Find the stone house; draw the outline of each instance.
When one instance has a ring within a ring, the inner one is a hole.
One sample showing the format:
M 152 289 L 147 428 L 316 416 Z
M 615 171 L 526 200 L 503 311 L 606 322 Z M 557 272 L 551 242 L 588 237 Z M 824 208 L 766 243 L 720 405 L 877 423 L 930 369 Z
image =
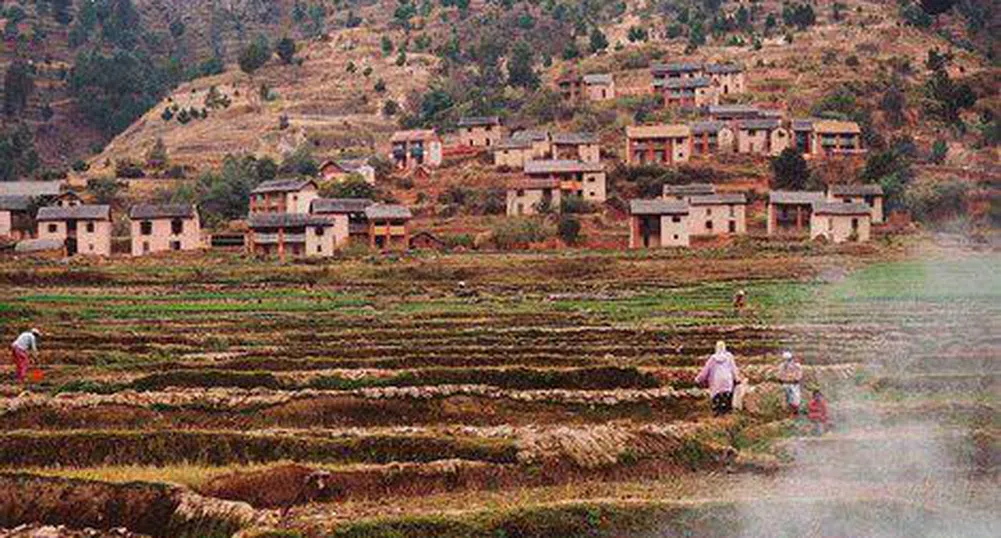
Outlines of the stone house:
M 360 176 L 367 184 L 374 185 L 376 181 L 375 172 L 375 168 L 368 164 L 367 160 L 363 159 L 344 159 L 340 160 L 326 160 L 319 168 L 321 178 L 325 181 L 333 181 L 342 182 L 353 174 Z
M 513 169 L 518 168 L 522 168 L 526 162 L 535 158 L 533 144 L 532 140 L 524 139 L 509 138 L 500 141 L 493 149 L 493 155 L 494 165 L 498 167 L 505 167 Z
M 878 224 L 884 222 L 884 213 L 883 209 L 884 201 L 884 191 L 880 185 L 872 184 L 854 184 L 850 185 L 842 184 L 837 185 L 831 185 L 828 187 L 827 198 L 830 202 L 853 203 L 866 205 L 871 208 L 871 222 Z
M 503 137 L 503 132 L 500 120 L 497 116 L 491 116 L 487 117 L 461 117 L 458 123 L 459 141 L 461 146 L 470 147 L 483 147 L 488 148 L 496 145 Z
M 669 78 L 653 81 L 654 93 L 662 96 L 666 107 L 678 106 L 685 107 L 701 107 L 718 104 L 719 96 L 716 89 L 709 78 L 703 77 Z
M 276 179 L 261 183 L 251 191 L 249 208 L 250 214 L 263 213 L 308 213 L 312 200 L 319 198 L 318 187 L 312 179 Z
M 791 126 L 797 150 L 805 156 L 821 156 L 854 155 L 865 153 L 862 144 L 860 127 L 856 122 L 813 119 L 795 119 L 791 122 Z
M 188 204 L 166 205 L 140 204 L 133 206 L 129 209 L 131 252 L 135 256 L 166 251 L 196 250 L 203 247 L 199 217 L 195 206 Z
M 590 74 L 582 76 L 583 88 L 583 94 L 588 101 L 601 101 L 616 99 L 616 92 L 614 78 L 611 74 L 605 73 L 599 74 Z
M 694 196 L 707 196 L 716 194 L 715 186 L 708 183 L 688 183 L 690 184 L 675 185 L 665 184 L 663 188 L 663 198 L 668 200 L 687 201 Z
M 111 254 L 112 223 L 110 205 L 78 205 L 67 207 L 39 207 L 36 219 L 38 239 L 64 240 L 67 255 L 81 254 L 107 256 Z
M 561 198 L 560 181 L 555 178 L 522 178 L 508 183 L 506 194 L 506 216 L 524 216 L 538 214 L 541 207 L 547 207 L 556 212 L 560 212 Z
M 689 209 L 688 203 L 683 201 L 659 199 L 655 200 L 630 200 L 630 240 L 629 245 L 631 249 L 644 248 L 654 248 L 676 246 L 688 246 L 690 242 L 688 229 Z
M 834 243 L 849 242 L 866 242 L 870 240 L 871 234 L 871 209 L 868 205 L 855 203 L 829 202 L 815 202 L 810 221 L 810 235 L 812 240 L 821 236 Z
M 8 238 L 17 241 L 33 237 L 34 229 L 34 224 L 31 214 L 33 202 L 31 196 L 17 195 L 0 196 L 0 238 Z
M 296 257 L 324 257 L 333 255 L 337 246 L 346 242 L 348 238 L 348 218 L 302 213 L 252 213 L 247 218 L 248 229 L 246 244 L 248 252 L 254 255 L 277 256 L 283 259 L 288 255 Z
M 556 133 L 551 136 L 551 159 L 558 160 L 576 160 L 591 163 L 596 163 L 600 161 L 600 148 L 597 136 L 591 133 Z
M 406 206 L 395 204 L 389 204 L 375 203 L 365 208 L 365 213 L 369 228 L 369 244 L 371 248 L 390 249 L 409 249 L 411 211 Z
M 737 153 L 776 156 L 791 144 L 789 131 L 784 127 L 779 119 L 772 118 L 764 119 L 749 119 L 737 121 L 735 131 Z
M 699 121 L 690 124 L 691 136 L 691 156 L 709 156 L 721 153 L 732 153 L 734 146 L 734 131 L 722 121 Z
M 811 220 L 814 204 L 825 201 L 825 194 L 821 192 L 795 191 L 770 191 L 767 212 L 767 235 L 784 234 L 803 234 L 811 224 Z
M 538 160 L 525 163 L 524 172 L 527 177 L 533 179 L 554 179 L 560 182 L 560 189 L 564 195 L 580 195 L 584 200 L 594 202 L 604 202 L 606 198 L 606 174 L 603 164 L 594 162 L 585 162 L 577 160 Z
M 398 169 L 411 169 L 421 166 L 427 166 L 436 167 L 441 165 L 442 159 L 442 144 L 441 139 L 434 130 L 409 130 L 395 132 L 390 138 L 391 146 L 390 157 Z
M 704 67 L 704 75 L 709 77 L 716 88 L 719 95 L 741 94 L 745 92 L 745 77 L 743 68 L 735 64 L 706 64 Z
M 746 234 L 746 212 L 747 200 L 745 195 L 741 193 L 724 193 L 720 194 L 698 195 L 688 198 L 689 207 L 688 232 L 692 235 L 741 235 Z
M 626 127 L 626 162 L 630 165 L 642 165 L 646 164 L 667 165 L 688 161 L 691 154 L 691 130 L 687 125 L 679 124 L 667 124 L 665 125 L 631 126 Z
M 366 208 L 374 204 L 373 200 L 360 198 L 318 198 L 312 201 L 310 214 L 333 218 L 338 222 L 346 218 L 348 229 L 348 235 L 340 239 L 346 242 L 369 245 L 369 230 L 367 217 L 365 213 Z M 334 247 L 341 248 L 345 243 L 336 243 Z

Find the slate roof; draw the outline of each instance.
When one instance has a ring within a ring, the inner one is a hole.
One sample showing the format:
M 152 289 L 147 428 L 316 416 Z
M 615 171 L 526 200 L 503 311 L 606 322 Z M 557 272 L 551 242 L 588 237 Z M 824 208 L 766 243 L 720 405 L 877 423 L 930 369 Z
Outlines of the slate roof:
M 744 114 L 751 115 L 760 115 L 761 111 L 758 107 L 751 105 L 708 105 L 708 111 L 710 115 L 717 115 L 721 114 L 726 115 Z
M 655 74 L 673 72 L 694 72 L 703 70 L 703 64 L 699 63 L 681 62 L 679 63 L 658 63 L 652 64 L 650 68 L 651 72 Z
M 824 192 L 802 191 L 771 191 L 769 194 L 769 202 L 779 204 L 812 204 L 816 202 L 822 202 L 825 198 Z
M 508 138 L 500 140 L 494 147 L 495 150 L 500 149 L 524 149 L 531 148 L 533 144 L 533 140 L 527 139 Z
M 660 125 L 627 126 L 626 131 L 627 138 L 656 138 L 679 137 L 688 137 L 691 131 L 687 125 L 681 124 L 664 124 Z
M 366 217 L 371 220 L 396 219 L 408 219 L 412 218 L 412 214 L 409 208 L 405 206 L 397 204 L 374 204 L 369 206 L 365 209 Z
M 736 126 L 740 129 L 750 130 L 773 129 L 780 127 L 781 123 L 778 119 L 772 118 L 762 118 L 758 119 L 749 119 L 739 120 Z
M 717 133 L 726 127 L 725 123 L 721 121 L 700 121 L 691 123 L 689 126 L 692 134 Z
M 574 132 L 572 133 L 554 133 L 552 137 L 553 144 L 575 145 L 594 144 L 598 144 L 598 138 L 596 134 L 585 132 Z
M 813 204 L 813 213 L 819 215 L 847 216 L 866 215 L 871 215 L 872 210 L 868 205 L 856 203 L 830 202 L 817 202 Z
M 791 127 L 793 131 L 812 131 L 814 128 L 814 122 L 818 120 L 810 118 L 805 118 L 801 119 L 792 119 L 791 123 Z
M 676 185 L 664 185 L 663 192 L 665 196 L 690 195 L 710 195 L 715 194 L 715 189 L 714 185 L 707 183 L 688 183 L 690 184 Z
M 661 87 L 671 89 L 684 89 L 705 87 L 709 87 L 711 84 L 711 79 L 704 77 L 692 77 L 690 78 L 681 78 L 659 79 L 653 82 L 654 87 Z
M 27 211 L 29 208 L 33 197 L 26 195 L 0 195 L 0 211 Z
M 743 71 L 743 68 L 739 65 L 731 63 L 724 64 L 705 64 L 705 72 L 716 74 L 726 74 L 739 73 Z
M 511 139 L 520 141 L 524 140 L 533 142 L 538 141 L 543 141 L 548 140 L 550 136 L 547 131 L 531 130 L 524 130 L 513 133 Z
M 366 208 L 375 202 L 371 200 L 362 198 L 318 198 L 311 201 L 311 213 L 318 214 L 336 214 L 359 213 L 364 212 Z
M 152 204 L 140 204 L 129 207 L 129 219 L 148 219 L 171 218 L 194 218 L 196 214 L 195 207 L 190 204 L 156 205 Z
M 600 163 L 591 163 L 574 160 L 539 160 L 535 161 L 525 162 L 524 173 L 529 174 L 560 173 L 564 172 L 568 173 L 579 172 L 599 172 L 604 171 L 604 166 Z
M 880 196 L 884 194 L 883 188 L 879 185 L 873 184 L 842 184 L 838 185 L 831 185 L 829 188 L 831 194 L 837 196 Z
M 630 215 L 663 215 L 667 214 L 678 215 L 684 215 L 689 213 L 688 205 L 685 201 L 665 200 L 659 199 L 649 200 L 635 199 L 630 201 Z
M 599 74 L 589 74 L 583 76 L 583 82 L 586 84 L 594 84 L 609 85 L 613 83 L 613 78 L 611 74 L 605 73 Z
M 78 205 L 76 206 L 62 207 L 56 206 L 39 208 L 36 220 L 42 221 L 83 220 L 110 220 L 110 205 Z
M 391 143 L 406 142 L 412 142 L 438 138 L 435 130 L 428 130 L 410 130 L 394 132 L 390 139 Z
M 690 205 L 727 205 L 731 204 L 738 205 L 742 205 L 747 204 L 747 199 L 745 194 L 741 193 L 718 193 L 720 194 L 702 195 L 693 196 L 688 200 Z
M 500 118 L 496 116 L 475 116 L 473 117 L 463 117 L 459 119 L 458 126 L 461 127 L 487 126 L 490 125 L 500 125 Z
M 334 224 L 329 218 L 319 215 L 300 213 L 254 213 L 247 216 L 247 223 L 249 227 L 253 229 L 262 228 L 292 228 L 308 226 L 326 226 Z
M 292 179 L 278 179 L 267 181 L 261 183 L 251 191 L 251 194 L 258 194 L 280 192 L 292 192 L 300 190 L 309 184 L 316 184 L 310 179 L 301 179 L 296 178 Z
M 63 181 L 0 181 L 0 196 L 18 195 L 37 196 L 54 196 L 60 193 Z

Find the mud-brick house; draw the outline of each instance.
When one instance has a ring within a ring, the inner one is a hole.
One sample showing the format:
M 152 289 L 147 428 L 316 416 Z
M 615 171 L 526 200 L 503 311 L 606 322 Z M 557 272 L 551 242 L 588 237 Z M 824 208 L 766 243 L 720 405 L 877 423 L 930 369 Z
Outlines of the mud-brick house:
M 746 234 L 746 212 L 747 200 L 745 195 L 741 193 L 718 193 L 720 194 L 698 195 L 688 197 L 689 209 L 688 231 L 692 235 L 741 235 Z
M 312 179 L 276 179 L 261 183 L 251 191 L 249 208 L 250 214 L 265 213 L 308 213 L 312 201 L 320 196 L 317 185 Z
M 791 144 L 789 131 L 784 127 L 778 118 L 764 118 L 762 119 L 747 119 L 737 121 L 735 129 L 736 148 L 738 153 L 772 156 L 777 155 Z
M 421 166 L 437 167 L 441 165 L 442 159 L 442 144 L 441 139 L 434 130 L 407 130 L 395 132 L 390 138 L 391 146 L 390 157 L 398 169 L 412 169 Z
M 521 178 L 508 183 L 506 194 L 506 216 L 523 216 L 536 214 L 544 207 L 559 212 L 561 201 L 560 181 L 555 178 Z
M 0 238 L 6 238 L 18 241 L 32 237 L 34 232 L 34 223 L 31 213 L 33 203 L 31 196 L 15 195 L 0 196 Z
M 668 165 L 688 161 L 691 154 L 691 130 L 688 125 L 678 124 L 661 124 L 663 125 L 631 126 L 626 127 L 626 145 L 625 152 L 627 165 L 643 165 L 647 164 L 662 165 Z
M 577 133 L 557 133 L 552 135 L 551 142 L 551 158 L 557 160 L 576 160 L 591 163 L 596 163 L 600 161 L 600 147 L 598 137 L 592 133 L 579 132 Z
M 501 140 L 494 148 L 493 154 L 495 167 L 523 168 L 525 162 L 532 160 L 549 158 L 552 151 L 551 141 L 553 137 L 546 131 L 525 130 L 516 132 L 509 138 Z
M 190 204 L 164 205 L 141 204 L 133 206 L 129 209 L 131 252 L 134 257 L 152 253 L 167 251 L 195 250 L 202 247 L 200 223 L 197 209 Z
M 36 220 L 37 224 L 37 239 L 45 239 L 62 240 L 66 246 L 66 253 L 70 256 L 78 254 L 109 256 L 111 252 L 112 223 L 110 205 L 78 205 L 67 207 L 42 207 L 38 209 Z
M 706 157 L 722 153 L 732 153 L 734 145 L 734 131 L 722 121 L 698 121 L 690 124 L 691 138 L 691 155 L 699 157 Z
M 596 202 L 604 202 L 606 198 L 606 174 L 603 164 L 594 162 L 585 162 L 577 160 L 540 160 L 527 162 L 524 168 L 524 175 L 531 179 L 553 179 L 559 181 L 559 187 L 563 195 L 576 195 L 587 201 Z
M 664 184 L 662 196 L 665 200 L 687 201 L 694 196 L 708 196 L 716 193 L 715 186 L 708 183 L 691 183 L 687 184 L 676 185 Z
M 564 101 L 575 102 L 581 99 L 583 95 L 583 78 L 575 72 L 569 72 L 558 77 L 555 81 L 556 90 Z
M 387 249 L 409 249 L 411 211 L 406 206 L 395 204 L 386 204 L 376 203 L 365 208 L 365 213 L 369 228 L 369 245 L 374 248 Z
M 811 224 L 811 220 L 814 204 L 825 201 L 825 194 L 821 192 L 795 191 L 770 191 L 769 196 L 767 214 L 767 235 L 786 234 L 805 234 Z
M 248 252 L 255 255 L 276 256 L 283 258 L 290 255 L 294 257 L 323 257 L 333 255 L 337 246 L 347 241 L 348 235 L 348 223 L 346 218 L 337 218 L 330 216 L 301 213 L 257 213 L 248 215 L 247 221 L 248 229 L 246 244 Z
M 720 95 L 740 94 L 745 92 L 745 76 L 743 68 L 736 64 L 705 64 L 703 74 L 709 77 Z
M 607 73 L 586 74 L 582 78 L 584 97 L 589 101 L 601 101 L 616 99 L 616 92 L 614 78 L 612 74 Z
M 663 97 L 665 106 L 670 107 L 676 106 L 687 107 L 701 107 L 713 105 L 718 105 L 719 97 L 716 89 L 709 78 L 702 77 L 694 78 L 670 78 L 653 81 L 654 93 Z
M 678 63 L 655 63 L 651 65 L 650 70 L 653 81 L 673 79 L 695 78 L 703 76 L 703 64 L 699 63 L 693 63 L 682 62 Z
M 319 168 L 321 178 L 325 181 L 332 181 L 341 182 L 352 175 L 356 175 L 362 178 L 367 184 L 374 185 L 376 181 L 375 172 L 375 168 L 369 164 L 365 159 L 342 159 L 340 160 L 326 160 Z
M 823 201 L 814 204 L 810 222 L 810 235 L 812 239 L 823 237 L 834 243 L 850 242 L 866 242 L 870 240 L 871 234 L 871 208 L 865 204 L 834 202 Z
M 796 149 L 806 157 L 823 157 L 864 154 L 865 150 L 862 145 L 860 126 L 856 122 L 815 119 L 792 119 L 791 128 L 794 138 Z
M 630 249 L 680 246 L 688 246 L 690 242 L 688 229 L 689 207 L 685 201 L 655 199 L 657 200 L 630 200 Z
M 493 116 L 486 117 L 464 117 L 459 119 L 458 126 L 458 132 L 460 145 L 468 147 L 479 147 L 488 148 L 496 145 L 503 137 L 503 131 L 500 118 Z
M 312 201 L 310 213 L 316 215 L 330 217 L 339 222 L 343 219 L 347 219 L 348 227 L 348 235 L 345 239 L 350 243 L 368 245 L 368 221 L 365 212 L 366 208 L 374 204 L 373 200 L 360 198 L 318 198 Z M 343 243 L 337 243 L 335 247 L 342 247 Z
M 872 222 L 878 224 L 884 222 L 884 191 L 880 185 L 870 184 L 854 184 L 850 185 L 842 184 L 829 186 L 827 199 L 831 202 L 851 203 L 862 204 L 871 208 Z

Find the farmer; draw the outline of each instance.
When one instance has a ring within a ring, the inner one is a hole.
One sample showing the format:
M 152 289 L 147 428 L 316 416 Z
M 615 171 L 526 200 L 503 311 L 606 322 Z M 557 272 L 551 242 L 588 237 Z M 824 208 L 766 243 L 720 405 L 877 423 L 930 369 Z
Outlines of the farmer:
M 801 404 L 801 383 L 803 375 L 802 367 L 798 361 L 789 350 L 783 353 L 783 360 L 778 369 L 778 377 L 781 383 L 785 393 L 786 402 L 794 416 L 798 415 Z
M 12 358 L 16 368 L 16 373 L 18 382 L 24 382 L 27 373 L 29 362 L 29 352 L 37 354 L 37 340 L 40 335 L 40 330 L 33 328 L 28 331 L 22 333 L 16 338 L 11 347 L 12 353 Z
M 820 390 L 815 389 L 812 393 L 812 398 L 808 406 L 808 418 L 813 424 L 813 430 L 815 435 L 822 435 L 828 428 L 828 414 L 826 401 L 823 396 Z
M 736 315 L 740 315 L 743 311 L 746 305 L 746 294 L 743 289 L 739 289 L 735 294 L 733 300 L 733 307 Z
M 711 397 L 711 405 L 714 415 L 719 416 L 729 413 L 732 408 L 732 400 L 734 387 L 739 381 L 739 373 L 733 355 L 727 351 L 725 342 L 719 340 L 716 344 L 716 352 L 711 355 L 694 381 L 698 385 L 708 385 Z

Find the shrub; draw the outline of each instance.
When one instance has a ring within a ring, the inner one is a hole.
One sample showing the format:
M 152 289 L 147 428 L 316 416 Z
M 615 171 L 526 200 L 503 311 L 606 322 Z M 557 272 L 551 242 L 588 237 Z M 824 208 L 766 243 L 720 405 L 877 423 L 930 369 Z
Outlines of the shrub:
M 581 229 L 581 224 L 578 218 L 572 215 L 565 214 L 560 217 L 558 225 L 558 233 L 563 242 L 569 245 L 575 244 L 578 242 Z
M 116 198 L 122 186 L 115 178 L 105 177 L 87 179 L 87 190 L 93 194 L 97 202 L 101 204 L 111 204 Z
M 786 148 L 777 157 L 772 160 L 772 169 L 773 173 L 772 188 L 777 189 L 800 190 L 804 189 L 809 178 L 809 171 L 805 160 L 799 152 L 794 148 Z
M 498 248 L 503 249 L 523 248 L 532 243 L 540 242 L 552 236 L 552 231 L 547 228 L 541 219 L 533 218 L 506 218 L 491 229 L 494 242 Z
M 937 139 L 932 145 L 930 159 L 934 164 L 940 164 L 944 162 L 948 153 L 948 146 L 945 140 L 941 139 Z
M 390 117 L 395 115 L 399 111 L 399 106 L 396 101 L 391 99 L 386 101 L 385 101 L 382 112 L 384 116 Z
M 295 41 L 288 37 L 284 37 L 276 44 L 276 51 L 281 60 L 287 65 L 291 64 L 294 58 L 296 50 Z
M 384 80 L 380 78 L 381 79 L 378 79 L 374 85 L 374 90 L 379 93 L 382 93 L 386 91 L 386 84 Z
M 79 172 L 83 172 L 88 171 L 90 167 L 88 163 L 82 159 L 78 159 L 72 163 L 71 168 L 74 171 Z
M 905 207 L 909 210 L 915 219 L 925 222 L 958 216 L 964 214 L 966 196 L 969 189 L 968 184 L 960 180 L 954 178 L 948 181 L 927 181 L 915 182 L 905 191 L 904 198 Z
M 115 162 L 115 173 L 116 177 L 121 178 L 133 179 L 145 177 L 145 175 L 142 166 L 128 159 L 120 160 Z
M 568 214 L 574 214 L 589 213 L 593 211 L 592 205 L 588 202 L 584 200 L 582 196 L 578 195 L 568 195 L 561 198 L 561 213 Z
M 258 69 L 267 63 L 271 55 L 271 50 L 266 38 L 262 34 L 240 53 L 238 61 L 241 70 L 250 76 Z

